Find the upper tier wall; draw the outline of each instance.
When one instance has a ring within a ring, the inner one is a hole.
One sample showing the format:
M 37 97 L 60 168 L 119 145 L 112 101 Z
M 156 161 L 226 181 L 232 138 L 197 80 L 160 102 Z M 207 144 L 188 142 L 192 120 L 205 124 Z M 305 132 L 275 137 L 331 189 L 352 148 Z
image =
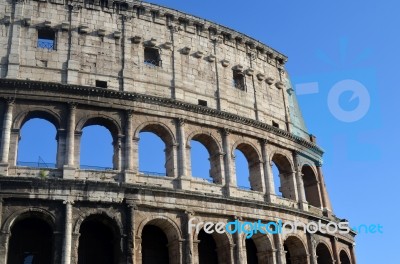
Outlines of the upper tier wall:
M 250 118 L 273 125 L 309 140 L 309 136 L 304 126 L 297 125 L 303 123 L 297 109 L 294 96 L 283 65 L 287 59 L 284 55 L 257 41 L 235 31 L 199 18 L 152 4 L 140 3 L 107 2 L 99 0 L 74 1 L 69 4 L 63 0 L 14 2 L 1 0 L 0 15 L 1 22 L 0 55 L 0 77 L 92 86 L 102 85 L 115 90 L 141 93 L 174 99 L 194 104 L 207 104 L 208 107 Z M 145 47 L 150 47 L 157 51 L 160 61 L 156 66 L 145 62 Z M 38 44 L 38 40 L 43 33 L 54 32 L 54 49 Z M 240 89 L 234 86 L 234 73 L 239 73 L 238 77 Z

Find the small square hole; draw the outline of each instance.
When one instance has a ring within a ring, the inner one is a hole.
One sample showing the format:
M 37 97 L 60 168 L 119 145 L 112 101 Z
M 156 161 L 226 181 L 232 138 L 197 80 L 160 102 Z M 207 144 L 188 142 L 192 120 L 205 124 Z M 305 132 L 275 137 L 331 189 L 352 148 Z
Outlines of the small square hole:
M 233 86 L 238 89 L 244 91 L 245 91 L 245 79 L 244 74 L 240 71 L 234 70 L 233 73 Z
M 273 121 L 272 122 L 273 127 L 279 128 L 279 124 Z
M 161 61 L 159 53 L 159 50 L 155 48 L 145 47 L 144 52 L 144 63 L 149 66 L 161 66 Z
M 198 101 L 198 105 L 203 106 L 207 106 L 207 101 L 199 99 Z
M 107 88 L 107 82 L 106 81 L 96 80 L 96 87 L 101 88 Z
M 37 47 L 42 49 L 55 50 L 56 48 L 56 35 L 55 31 L 49 28 L 40 28 L 42 29 L 38 29 L 38 36 L 37 43 Z

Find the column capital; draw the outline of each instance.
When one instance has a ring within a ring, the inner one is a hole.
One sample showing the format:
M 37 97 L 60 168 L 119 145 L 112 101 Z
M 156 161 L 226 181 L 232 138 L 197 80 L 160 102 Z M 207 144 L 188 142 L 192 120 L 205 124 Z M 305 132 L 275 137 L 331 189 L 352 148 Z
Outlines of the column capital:
M 8 106 L 13 106 L 15 103 L 15 97 L 7 97 L 3 98 L 5 99 Z
M 125 112 L 127 117 L 130 118 L 133 116 L 134 112 L 132 109 L 127 109 Z
M 191 210 L 185 210 L 184 213 L 188 216 L 194 216 L 195 214 L 195 212 Z
M 259 140 L 261 144 L 265 146 L 265 145 L 269 145 L 267 144 L 269 143 L 267 139 L 263 138 Z
M 318 167 L 322 167 L 323 165 L 323 160 L 319 160 L 315 162 L 315 165 Z
M 178 125 L 180 126 L 184 126 L 186 123 L 186 119 L 182 118 L 178 118 L 177 121 Z
M 68 102 L 68 106 L 70 110 L 75 110 L 77 106 L 77 103 L 75 102 L 70 101 L 72 102 Z
M 68 205 L 74 205 L 75 201 L 74 200 L 66 199 L 67 200 L 63 200 L 63 204 Z
M 228 128 L 222 128 L 222 134 L 225 136 L 229 136 L 232 132 L 232 130 Z

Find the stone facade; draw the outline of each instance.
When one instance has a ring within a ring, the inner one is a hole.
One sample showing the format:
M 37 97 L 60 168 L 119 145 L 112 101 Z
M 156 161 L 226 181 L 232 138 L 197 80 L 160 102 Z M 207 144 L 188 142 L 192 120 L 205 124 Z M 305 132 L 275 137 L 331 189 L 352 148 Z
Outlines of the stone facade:
M 150 226 L 157 227 L 166 237 L 169 263 L 201 263 L 202 245 L 197 233 L 187 234 L 188 220 L 194 218 L 199 222 L 225 222 L 237 219 L 252 222 L 261 219 L 266 221 L 339 222 L 332 211 L 321 168 L 323 152 L 306 130 L 284 66 L 287 58 L 271 48 L 236 31 L 184 13 L 147 3 L 97 0 L 79 1 L 50 0 L 30 1 L 0 0 L 0 93 L 1 155 L 0 174 L 0 222 L 1 226 L 0 263 L 8 263 L 19 252 L 10 250 L 13 246 L 13 228 L 30 218 L 39 219 L 44 231 L 49 228 L 53 245 L 50 263 L 87 263 L 79 245 L 85 242 L 86 223 L 104 224 L 112 238 L 112 259 L 107 263 L 148 263 L 145 234 Z M 294 235 L 256 235 L 251 240 L 256 249 L 252 251 L 243 234 L 213 234 L 218 263 L 252 263 L 248 254 L 253 253 L 259 263 L 289 264 L 356 263 L 354 251 L 354 232 L 346 235 L 304 234 Z M 55 169 L 45 169 L 19 165 L 17 161 L 20 128 L 31 118 L 42 118 L 52 123 L 57 129 L 57 156 Z M 105 171 L 80 169 L 80 140 L 83 128 L 95 124 L 104 126 L 112 133 L 114 149 L 113 169 Z M 138 134 L 143 131 L 155 133 L 166 145 L 166 176 L 162 177 L 140 173 L 138 166 Z M 210 154 L 212 183 L 192 176 L 190 148 L 191 139 L 202 143 Z M 236 186 L 235 149 L 243 152 L 249 163 L 251 191 Z M 282 197 L 275 194 L 271 166 L 274 162 L 279 169 Z

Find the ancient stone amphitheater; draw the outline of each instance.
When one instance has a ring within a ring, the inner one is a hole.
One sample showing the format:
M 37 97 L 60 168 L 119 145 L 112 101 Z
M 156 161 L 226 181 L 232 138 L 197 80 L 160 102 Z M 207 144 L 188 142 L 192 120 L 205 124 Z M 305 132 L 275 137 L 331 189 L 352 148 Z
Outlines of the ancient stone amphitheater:
M 355 233 L 330 235 L 322 233 L 256 234 L 249 239 L 242 233 L 228 234 L 188 231 L 189 220 L 196 222 L 261 221 L 341 222 L 332 211 L 321 168 L 323 151 L 316 144 L 315 137 L 307 132 L 289 79 L 284 67 L 287 58 L 275 50 L 239 32 L 178 11 L 147 3 L 115 0 L 0 0 L 0 119 L 1 129 L 0 172 L 0 263 L 77 263 L 81 264 L 152 263 L 209 263 L 325 264 L 330 263 L 355 264 L 354 241 Z M 17 162 L 21 127 L 34 117 L 50 121 L 57 130 L 57 156 L 54 168 L 46 168 Z M 112 170 L 99 170 L 80 167 L 80 141 L 83 129 L 93 125 L 105 126 L 112 134 L 114 150 Z M 139 171 L 139 132 L 155 133 L 165 144 L 165 176 Z M 203 144 L 209 152 L 211 182 L 192 176 L 190 145 L 194 140 Z M 240 150 L 249 162 L 249 189 L 238 187 L 235 165 L 235 150 Z M 272 164 L 278 168 L 280 182 L 274 182 Z M 280 186 L 280 193 L 275 192 L 275 186 Z

